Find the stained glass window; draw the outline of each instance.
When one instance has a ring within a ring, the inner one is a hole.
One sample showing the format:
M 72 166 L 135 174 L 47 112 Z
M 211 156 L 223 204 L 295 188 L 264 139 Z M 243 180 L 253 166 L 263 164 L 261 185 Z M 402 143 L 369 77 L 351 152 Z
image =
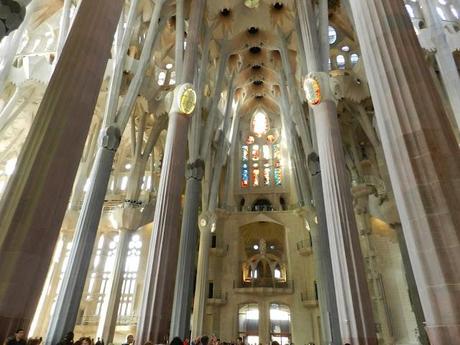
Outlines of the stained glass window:
M 254 161 L 258 161 L 260 157 L 260 150 L 259 145 L 252 145 L 251 154 L 251 159 Z
M 274 181 L 276 186 L 278 186 L 282 185 L 282 176 L 281 165 L 279 161 L 276 161 L 274 165 Z
M 243 137 L 244 142 L 241 147 L 241 173 L 240 180 L 241 188 L 257 187 L 282 186 L 281 148 L 278 140 L 279 137 L 276 129 L 271 129 L 270 133 L 274 133 L 273 138 L 268 135 L 264 136 L 259 136 L 255 137 L 248 134 Z M 273 142 L 278 142 L 278 144 L 274 144 Z
M 249 150 L 247 145 L 243 145 L 242 148 L 242 160 L 244 161 L 248 161 L 248 152 Z
M 271 153 L 270 146 L 268 145 L 263 145 L 263 151 L 262 155 L 264 160 L 268 160 L 271 159 Z
M 273 144 L 273 157 L 276 161 L 277 160 L 281 159 L 281 153 L 280 146 L 279 144 L 275 144 L 274 146 Z
M 265 167 L 267 168 L 264 168 L 264 176 L 263 174 L 264 181 L 264 185 L 266 186 L 270 185 L 270 175 L 271 169 L 269 167 Z
M 251 135 L 249 135 L 246 140 L 246 144 L 249 145 L 253 144 L 255 140 L 255 138 Z
M 241 185 L 244 189 L 245 188 L 249 186 L 249 172 L 248 165 L 245 163 L 243 163 L 241 171 Z
M 252 185 L 255 187 L 259 186 L 259 180 L 260 170 L 258 168 L 254 168 L 252 172 Z

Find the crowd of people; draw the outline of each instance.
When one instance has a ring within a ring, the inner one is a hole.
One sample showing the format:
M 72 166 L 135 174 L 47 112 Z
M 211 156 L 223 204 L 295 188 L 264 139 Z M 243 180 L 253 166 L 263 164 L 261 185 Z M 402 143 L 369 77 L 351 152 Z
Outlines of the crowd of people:
M 196 338 L 191 341 L 187 338 L 183 340 L 179 337 L 174 337 L 169 343 L 169 345 L 245 345 L 242 337 L 238 337 L 235 342 L 222 341 L 214 335 L 209 337 L 205 335 Z M 17 329 L 13 337 L 12 336 L 5 341 L 4 345 L 41 345 L 42 341 L 42 338 L 31 338 L 27 339 L 24 329 Z M 105 345 L 103 339 L 99 338 L 95 341 L 95 339 L 88 337 L 82 337 L 75 341 L 74 340 L 74 332 L 68 332 L 57 345 Z M 127 335 L 126 342 L 121 345 L 135 345 L 134 335 Z M 154 345 L 151 341 L 147 341 L 142 345 Z M 276 341 L 272 341 L 270 345 L 281 345 Z M 310 343 L 307 345 L 315 345 L 314 343 Z M 252 345 L 251 343 L 246 345 Z M 291 343 L 290 345 L 295 345 Z M 344 345 L 349 345 L 348 343 Z

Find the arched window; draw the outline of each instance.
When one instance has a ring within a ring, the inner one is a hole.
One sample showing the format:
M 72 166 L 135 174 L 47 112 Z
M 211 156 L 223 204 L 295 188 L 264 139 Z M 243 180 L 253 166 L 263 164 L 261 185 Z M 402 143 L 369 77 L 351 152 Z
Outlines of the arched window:
M 160 84 L 160 86 L 164 85 L 166 77 L 166 73 L 163 71 L 162 71 L 158 74 L 158 78 L 157 82 L 159 86 Z
M 342 55 L 337 55 L 336 59 L 337 65 L 339 69 L 344 69 L 345 67 L 345 57 Z
M 359 60 L 359 55 L 355 53 L 354 53 L 350 55 L 350 60 L 352 65 L 355 65 Z
M 281 279 L 281 271 L 279 266 L 276 266 L 275 270 L 274 271 L 274 278 L 277 279 Z
M 134 312 L 133 305 L 134 307 L 134 300 L 138 268 L 139 268 L 142 243 L 140 236 L 136 233 L 132 238 L 128 245 L 128 250 L 127 257 L 125 265 L 125 271 L 123 277 L 122 293 L 120 299 L 119 316 L 132 316 Z M 123 323 L 123 319 L 119 320 Z
M 244 340 L 244 344 L 259 344 L 259 309 L 257 304 L 246 304 L 239 308 L 238 318 L 239 330 L 239 334 Z
M 270 304 L 270 332 L 272 341 L 277 341 L 281 345 L 290 344 L 291 339 L 290 322 L 290 311 L 289 307 L 285 305 L 275 304 Z
M 331 26 L 329 26 L 328 29 L 328 38 L 329 44 L 334 44 L 336 42 L 337 38 L 337 33 L 335 29 Z
M 125 191 L 127 187 L 128 181 L 128 176 L 123 176 L 122 178 L 120 187 L 121 191 Z
M 260 137 L 266 133 L 270 128 L 269 118 L 268 117 L 266 113 L 262 111 L 256 111 L 254 115 L 253 116 L 251 123 L 251 129 L 253 133 L 259 137 Z

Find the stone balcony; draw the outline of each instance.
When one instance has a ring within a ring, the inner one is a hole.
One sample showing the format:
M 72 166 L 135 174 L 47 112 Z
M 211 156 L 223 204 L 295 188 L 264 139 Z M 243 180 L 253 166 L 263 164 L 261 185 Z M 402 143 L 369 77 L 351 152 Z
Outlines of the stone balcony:
M 208 297 L 207 302 L 208 305 L 223 305 L 227 303 L 228 299 L 228 295 L 225 291 L 225 293 L 221 292 L 213 292 L 212 297 Z
M 294 281 L 279 281 L 275 279 L 254 279 L 250 281 L 234 281 L 233 286 L 235 293 L 244 294 L 274 295 L 285 294 L 294 294 Z
M 227 255 L 229 248 L 228 244 L 224 246 L 220 246 L 212 247 L 210 249 L 210 255 L 212 256 L 219 257 L 223 257 Z

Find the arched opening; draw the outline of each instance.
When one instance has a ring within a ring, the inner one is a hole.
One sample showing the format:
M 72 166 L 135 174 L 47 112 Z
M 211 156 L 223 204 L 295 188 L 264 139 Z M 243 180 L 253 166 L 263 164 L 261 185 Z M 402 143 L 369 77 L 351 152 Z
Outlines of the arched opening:
M 243 211 L 245 204 L 245 198 L 241 198 L 240 203 L 240 205 L 239 210 L 242 211 Z
M 238 317 L 238 322 L 239 328 L 238 332 L 240 337 L 242 337 L 245 344 L 259 344 L 259 309 L 257 304 L 253 303 L 251 304 L 245 304 L 239 308 Z
M 280 197 L 280 204 L 281 208 L 283 211 L 287 209 L 286 202 L 284 198 L 282 197 Z
M 268 199 L 258 199 L 253 203 L 252 207 L 252 211 L 272 211 L 273 209 L 273 207 L 271 203 Z
M 281 345 L 290 344 L 291 340 L 290 321 L 290 310 L 288 306 L 279 304 L 272 303 L 270 306 L 270 331 L 271 341 L 277 341 Z

